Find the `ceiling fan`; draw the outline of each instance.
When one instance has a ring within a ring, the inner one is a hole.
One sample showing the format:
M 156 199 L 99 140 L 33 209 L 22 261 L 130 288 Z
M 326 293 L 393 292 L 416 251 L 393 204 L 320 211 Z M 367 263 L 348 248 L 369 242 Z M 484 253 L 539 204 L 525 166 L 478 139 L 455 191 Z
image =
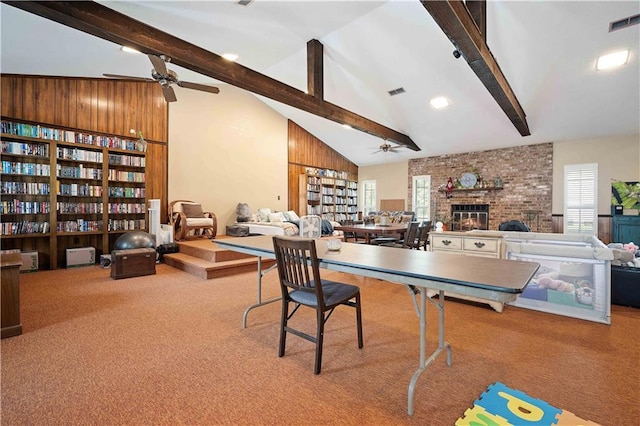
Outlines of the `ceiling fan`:
M 373 153 L 383 152 L 388 153 L 386 152 L 397 153 L 401 148 L 402 150 L 403 146 L 399 145 L 394 146 L 386 142 L 379 146 L 378 150 L 374 151 Z
M 165 62 L 170 62 L 170 58 L 163 55 L 160 56 L 148 54 L 148 57 L 152 63 L 153 67 L 151 74 L 152 78 L 147 78 L 127 76 L 112 74 L 103 74 L 105 77 L 144 81 L 156 81 L 161 85 L 164 97 L 167 102 L 173 102 L 177 101 L 176 95 L 171 85 L 175 83 L 180 87 L 198 90 L 216 94 L 219 93 L 218 87 L 201 84 L 182 81 L 178 79 L 178 75 L 173 71 L 167 69 Z

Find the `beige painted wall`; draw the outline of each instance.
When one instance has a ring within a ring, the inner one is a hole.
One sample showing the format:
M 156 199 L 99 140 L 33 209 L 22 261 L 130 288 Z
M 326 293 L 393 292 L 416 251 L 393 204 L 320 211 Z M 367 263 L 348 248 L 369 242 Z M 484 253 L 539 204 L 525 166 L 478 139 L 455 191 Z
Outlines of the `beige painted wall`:
M 362 181 L 367 180 L 376 180 L 377 209 L 379 208 L 381 199 L 405 199 L 405 209 L 408 208 L 409 200 L 407 200 L 408 182 L 408 161 L 403 162 L 389 163 L 379 165 L 358 167 L 359 188 L 363 188 Z M 358 209 L 362 211 L 362 194 L 359 194 L 359 204 Z
M 611 196 L 611 180 L 628 181 L 640 181 L 640 135 L 634 135 L 626 137 L 604 138 L 554 143 L 553 174 L 553 195 L 552 210 L 553 214 L 563 214 L 564 174 L 564 166 L 573 164 L 598 163 L 598 214 L 604 215 L 611 214 L 610 204 Z
M 235 223 L 236 205 L 240 202 L 248 203 L 253 212 L 262 207 L 268 207 L 274 210 L 287 210 L 288 165 L 287 152 L 287 120 L 251 94 L 236 87 L 220 84 L 220 94 L 214 95 L 193 90 L 176 89 L 178 101 L 170 105 L 169 122 L 169 133 L 168 196 L 169 202 L 176 199 L 188 199 L 201 202 L 205 211 L 213 211 L 218 219 L 218 234 L 225 234 L 226 226 Z
M 218 233 L 224 233 L 226 225 L 234 223 L 237 202 L 247 202 L 253 211 L 261 207 L 282 210 L 287 209 L 287 120 L 251 94 L 236 87 L 220 84 L 221 92 L 217 95 L 176 88 L 179 101 L 170 105 L 169 124 L 169 182 L 168 195 L 169 201 L 176 199 L 193 199 L 201 202 L 206 209 L 214 211 L 219 218 Z M 563 214 L 563 169 L 565 164 L 597 162 L 599 166 L 599 214 L 610 214 L 610 179 L 629 181 L 640 180 L 640 135 L 554 143 L 553 214 Z M 359 167 L 359 180 L 376 180 L 378 201 L 382 199 L 405 199 L 405 207 L 409 206 L 408 194 L 408 161 Z

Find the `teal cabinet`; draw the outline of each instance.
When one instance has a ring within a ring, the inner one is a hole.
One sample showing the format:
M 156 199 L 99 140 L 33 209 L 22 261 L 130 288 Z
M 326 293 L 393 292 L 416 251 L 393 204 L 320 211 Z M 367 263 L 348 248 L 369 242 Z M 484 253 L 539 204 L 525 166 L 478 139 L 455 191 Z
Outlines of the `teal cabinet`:
M 638 246 L 640 243 L 640 216 L 620 215 L 613 215 L 613 242 L 620 243 L 626 243 L 633 242 Z

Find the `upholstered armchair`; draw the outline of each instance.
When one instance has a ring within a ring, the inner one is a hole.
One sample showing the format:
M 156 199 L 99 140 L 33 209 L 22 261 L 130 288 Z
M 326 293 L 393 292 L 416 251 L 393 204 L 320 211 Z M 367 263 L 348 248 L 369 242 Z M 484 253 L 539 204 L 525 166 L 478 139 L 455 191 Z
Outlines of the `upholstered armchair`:
M 215 214 L 211 212 L 204 212 L 201 204 L 190 200 L 174 200 L 169 205 L 169 224 L 174 228 L 174 239 L 179 240 L 207 237 L 208 238 L 215 238 L 217 231 L 217 219 Z

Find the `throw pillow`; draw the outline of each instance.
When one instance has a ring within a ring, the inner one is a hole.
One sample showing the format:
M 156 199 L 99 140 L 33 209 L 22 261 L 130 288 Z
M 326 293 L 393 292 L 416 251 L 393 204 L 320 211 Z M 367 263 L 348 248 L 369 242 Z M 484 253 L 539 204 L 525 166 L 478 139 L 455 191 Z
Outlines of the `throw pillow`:
M 202 208 L 201 204 L 189 204 L 183 203 L 182 208 L 183 212 L 185 213 L 188 218 L 203 218 L 204 216 L 203 208 Z
M 283 221 L 283 217 L 278 213 L 270 213 L 268 216 L 268 221 L 274 223 L 282 223 Z
M 271 214 L 271 210 L 268 208 L 259 208 L 257 212 L 258 214 L 258 216 L 261 222 L 268 222 L 269 220 L 269 214 Z
M 292 211 L 288 211 L 287 214 L 289 218 L 288 220 L 294 222 L 296 222 L 300 220 L 299 216 L 297 215 L 295 211 L 291 210 Z

